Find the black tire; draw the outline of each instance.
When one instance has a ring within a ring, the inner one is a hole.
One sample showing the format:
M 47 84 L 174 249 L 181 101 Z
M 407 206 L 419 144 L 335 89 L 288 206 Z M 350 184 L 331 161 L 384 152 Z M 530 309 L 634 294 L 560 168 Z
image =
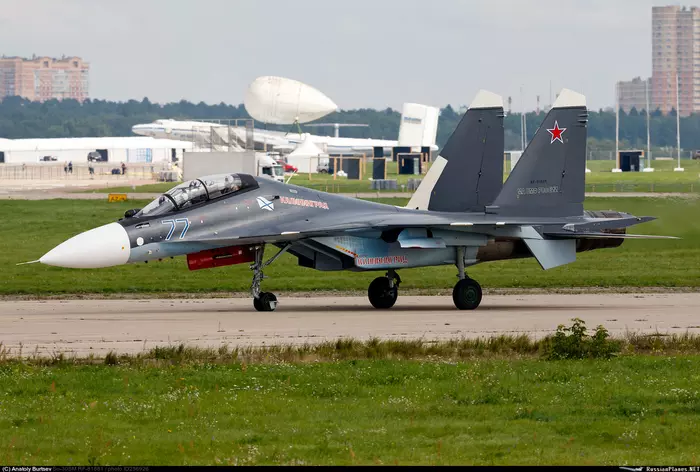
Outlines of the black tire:
M 390 280 L 386 277 L 378 277 L 371 282 L 368 289 L 368 297 L 371 304 L 378 309 L 390 309 L 395 303 L 398 296 L 398 290 L 396 286 L 390 288 Z
M 273 293 L 267 292 L 261 292 L 258 298 L 254 298 L 254 302 L 253 303 L 256 310 L 266 312 L 275 311 L 277 303 L 277 298 Z
M 275 311 L 277 304 L 277 300 L 276 296 L 272 293 L 268 292 L 263 292 L 260 297 L 261 303 L 264 309 L 263 311 Z
M 453 300 L 456 307 L 461 310 L 474 310 L 479 306 L 482 299 L 482 289 L 478 282 L 469 278 L 458 281 L 453 290 Z

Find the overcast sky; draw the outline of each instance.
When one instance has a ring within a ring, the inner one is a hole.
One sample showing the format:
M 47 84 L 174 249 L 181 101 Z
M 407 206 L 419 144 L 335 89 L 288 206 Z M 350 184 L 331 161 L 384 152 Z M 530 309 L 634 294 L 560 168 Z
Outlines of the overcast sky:
M 249 83 L 260 75 L 278 75 L 303 81 L 323 91 L 343 109 L 364 107 L 400 109 L 402 102 L 416 102 L 436 106 L 468 104 L 481 87 L 513 98 L 513 110 L 521 110 L 520 88 L 524 90 L 524 107 L 534 110 L 538 93 L 543 106 L 549 102 L 551 81 L 553 93 L 564 86 L 586 94 L 591 109 L 613 105 L 615 81 L 651 74 L 651 5 L 673 4 L 668 1 L 642 0 L 331 0 L 0 0 L 0 55 L 78 55 L 91 62 L 90 95 L 94 98 L 117 100 L 148 98 L 156 102 L 179 101 L 241 103 Z

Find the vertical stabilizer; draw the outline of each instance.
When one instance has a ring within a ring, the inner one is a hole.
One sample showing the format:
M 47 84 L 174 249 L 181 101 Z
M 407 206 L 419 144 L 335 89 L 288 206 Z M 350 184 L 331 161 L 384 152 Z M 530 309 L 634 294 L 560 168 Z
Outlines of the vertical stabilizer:
M 485 207 L 491 204 L 502 187 L 504 154 L 503 101 L 500 96 L 482 89 L 477 95 L 437 158 L 432 165 L 408 204 L 407 208 L 437 211 L 460 212 L 483 212 Z
M 398 141 L 398 146 L 403 147 L 429 147 L 435 145 L 439 114 L 439 108 L 413 103 L 404 103 L 401 118 Z
M 499 195 L 487 212 L 513 216 L 573 216 L 582 215 L 585 185 L 586 144 L 587 134 L 587 113 L 585 96 L 567 89 L 563 89 L 505 183 Z

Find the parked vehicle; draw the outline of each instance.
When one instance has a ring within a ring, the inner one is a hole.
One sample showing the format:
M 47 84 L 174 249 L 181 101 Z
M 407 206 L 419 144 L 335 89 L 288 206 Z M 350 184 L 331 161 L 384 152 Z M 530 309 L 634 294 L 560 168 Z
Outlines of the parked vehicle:
M 295 173 L 299 171 L 297 167 L 290 164 L 281 159 L 279 159 L 275 161 L 282 166 L 285 172 Z
M 284 182 L 284 169 L 278 162 L 267 154 L 257 152 L 256 156 L 258 172 L 258 176 L 267 176 L 277 181 Z
M 329 171 L 329 158 L 319 158 L 319 163 L 317 167 L 317 172 L 320 173 L 328 173 Z

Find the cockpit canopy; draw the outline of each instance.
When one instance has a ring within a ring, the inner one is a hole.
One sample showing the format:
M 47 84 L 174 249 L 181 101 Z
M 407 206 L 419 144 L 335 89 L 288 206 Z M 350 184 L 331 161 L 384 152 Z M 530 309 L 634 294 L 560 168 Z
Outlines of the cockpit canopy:
M 173 188 L 150 203 L 139 212 L 135 217 L 155 216 L 186 209 L 195 205 L 255 188 L 259 186 L 254 178 L 246 174 L 220 174 L 207 176 L 185 182 Z

